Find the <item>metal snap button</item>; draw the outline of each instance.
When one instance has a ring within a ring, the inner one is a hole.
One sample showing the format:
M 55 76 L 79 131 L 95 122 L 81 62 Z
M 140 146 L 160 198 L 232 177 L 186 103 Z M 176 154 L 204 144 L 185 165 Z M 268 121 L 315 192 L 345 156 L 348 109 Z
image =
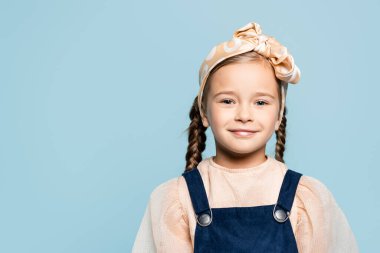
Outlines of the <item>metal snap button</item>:
M 206 213 L 205 213 L 198 216 L 197 217 L 197 221 L 200 226 L 209 226 L 207 225 L 211 224 L 212 220 L 212 216 L 210 214 Z
M 273 215 L 276 221 L 283 223 L 284 222 L 289 218 L 290 212 L 285 212 L 285 210 L 281 209 L 279 209 L 275 210 L 277 205 L 276 204 L 273 211 Z

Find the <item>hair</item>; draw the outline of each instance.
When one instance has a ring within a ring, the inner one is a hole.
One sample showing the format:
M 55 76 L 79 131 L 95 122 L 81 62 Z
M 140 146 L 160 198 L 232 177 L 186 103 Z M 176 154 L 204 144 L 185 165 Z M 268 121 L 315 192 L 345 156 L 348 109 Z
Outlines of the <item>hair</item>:
M 186 162 L 185 171 L 189 171 L 196 167 L 202 160 L 202 153 L 206 147 L 206 132 L 207 128 L 203 126 L 199 108 L 197 100 L 198 100 L 198 96 L 196 96 L 193 102 L 189 115 L 191 121 L 188 128 L 186 130 L 188 133 L 188 146 L 186 156 Z M 207 109 L 207 95 L 209 91 L 212 78 L 215 72 L 222 67 L 229 64 L 255 62 L 263 63 L 272 68 L 268 60 L 263 56 L 254 51 L 250 51 L 245 53 L 233 56 L 224 60 L 216 65 L 211 71 L 206 81 L 203 93 L 201 107 L 205 113 Z M 283 158 L 285 149 L 286 135 L 286 124 L 287 120 L 286 117 L 287 109 L 285 105 L 283 115 L 279 129 L 275 131 L 276 136 L 275 159 L 281 162 L 285 163 Z M 282 98 L 281 85 L 281 81 L 276 76 L 277 86 L 277 90 L 279 95 L 280 107 L 281 105 Z M 278 116 L 280 116 L 280 111 Z

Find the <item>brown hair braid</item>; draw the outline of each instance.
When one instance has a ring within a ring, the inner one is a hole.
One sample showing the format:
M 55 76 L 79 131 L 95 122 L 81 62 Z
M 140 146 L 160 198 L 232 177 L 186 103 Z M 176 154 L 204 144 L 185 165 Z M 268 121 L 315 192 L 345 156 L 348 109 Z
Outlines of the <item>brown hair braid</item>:
M 275 132 L 276 136 L 276 140 L 275 155 L 275 159 L 281 162 L 285 163 L 283 156 L 285 150 L 286 134 L 286 125 L 287 121 L 286 116 L 287 108 L 288 107 L 284 106 L 284 110 L 282 120 L 278 130 L 276 131 Z
M 191 122 L 187 129 L 188 133 L 188 146 L 186 156 L 186 166 L 185 171 L 191 170 L 199 164 L 202 159 L 202 153 L 206 146 L 206 136 L 205 131 L 206 133 L 207 128 L 203 126 L 201 118 L 197 101 L 198 97 L 196 97 L 193 102 L 192 108 L 191 109 L 189 115 Z
M 202 153 L 206 146 L 206 133 L 207 128 L 203 126 L 197 101 L 197 97 L 193 100 L 193 104 L 189 114 L 191 121 L 189 126 L 186 130 L 188 131 L 188 142 L 189 142 L 186 155 L 186 164 L 185 171 L 191 170 L 199 164 L 202 160 Z M 226 65 L 236 63 L 261 62 L 265 64 L 266 63 L 272 68 L 268 60 L 264 57 L 254 51 L 248 52 L 231 57 L 224 60 L 215 66 L 210 72 L 205 85 L 202 98 L 202 106 L 203 112 L 207 112 L 207 102 L 206 100 L 213 74 L 220 68 Z M 277 141 L 275 151 L 275 159 L 281 162 L 284 162 L 283 155 L 285 150 L 286 134 L 286 106 L 285 106 L 281 123 L 278 130 L 275 132 Z M 279 96 L 280 106 L 282 101 L 281 84 L 281 80 L 276 78 L 278 84 L 277 88 Z

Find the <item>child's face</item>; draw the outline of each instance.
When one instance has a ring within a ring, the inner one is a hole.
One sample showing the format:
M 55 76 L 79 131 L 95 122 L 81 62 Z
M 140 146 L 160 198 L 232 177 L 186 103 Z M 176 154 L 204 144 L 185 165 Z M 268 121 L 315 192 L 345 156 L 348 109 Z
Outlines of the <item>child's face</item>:
M 262 63 L 252 62 L 254 63 L 246 63 L 230 64 L 222 67 L 215 72 L 210 83 L 210 89 L 207 95 L 207 110 L 206 115 L 207 119 L 203 119 L 204 125 L 211 127 L 215 140 L 217 152 L 231 152 L 239 154 L 246 154 L 256 152 L 265 152 L 266 144 L 280 124 L 278 117 L 280 108 L 278 86 L 273 69 L 269 66 Z M 254 133 L 249 133 L 249 137 L 232 131 L 239 128 L 254 131 Z M 231 91 L 231 93 L 219 93 Z M 258 94 L 262 92 L 266 94 Z

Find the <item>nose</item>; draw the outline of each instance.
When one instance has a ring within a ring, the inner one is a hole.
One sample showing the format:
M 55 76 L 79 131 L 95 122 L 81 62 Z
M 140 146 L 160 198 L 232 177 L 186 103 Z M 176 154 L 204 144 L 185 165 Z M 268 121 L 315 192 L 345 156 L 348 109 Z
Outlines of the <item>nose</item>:
M 238 120 L 245 122 L 250 120 L 253 121 L 253 108 L 248 104 L 244 104 L 242 103 L 238 106 L 236 114 L 235 119 Z

